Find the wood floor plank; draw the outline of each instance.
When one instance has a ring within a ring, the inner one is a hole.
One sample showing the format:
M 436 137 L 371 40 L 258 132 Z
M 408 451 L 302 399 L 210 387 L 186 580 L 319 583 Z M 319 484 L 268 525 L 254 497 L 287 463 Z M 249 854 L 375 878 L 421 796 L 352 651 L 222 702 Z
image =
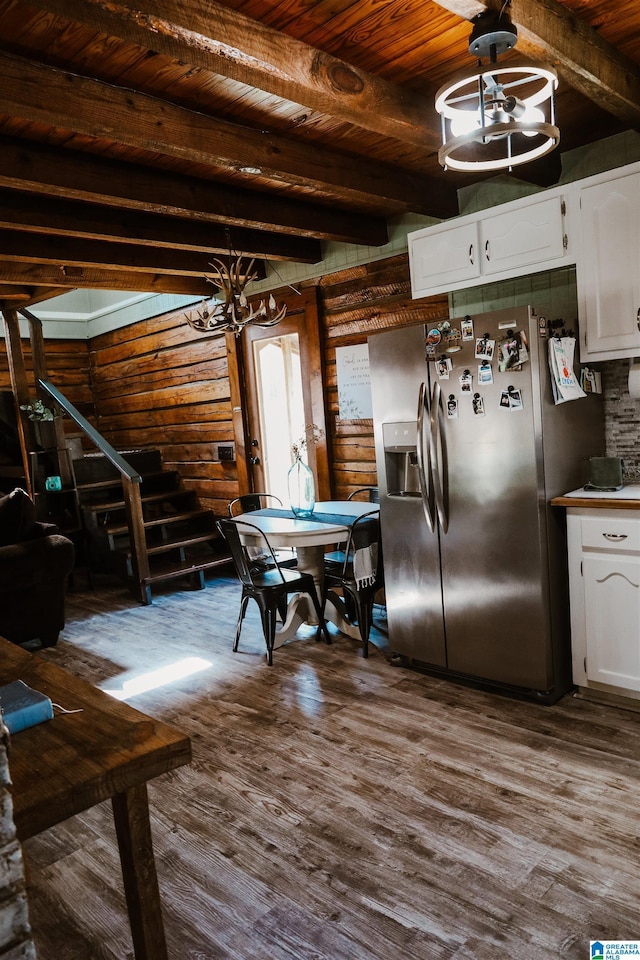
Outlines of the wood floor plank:
M 181 729 L 193 739 L 193 763 L 149 783 L 150 811 L 169 953 L 172 960 L 481 960 L 584 959 L 590 938 L 629 939 L 639 937 L 640 863 L 636 807 L 640 784 L 640 713 L 568 696 L 552 707 L 512 700 L 396 666 L 388 660 L 384 621 L 378 616 L 370 658 L 364 660 L 359 643 L 335 633 L 333 645 L 315 642 L 313 630 L 274 652 L 274 667 L 268 668 L 256 609 L 250 606 L 238 654 L 231 652 L 239 601 L 239 585 L 227 576 L 210 576 L 203 591 L 168 589 L 143 608 L 118 584 L 104 577 L 94 590 L 79 589 L 68 596 L 67 625 L 57 646 L 39 654 L 105 689 L 121 691 L 146 679 L 151 688 L 131 695 L 132 706 Z M 40 960 L 130 960 L 131 946 L 109 805 L 103 804 L 26 843 L 31 920 Z

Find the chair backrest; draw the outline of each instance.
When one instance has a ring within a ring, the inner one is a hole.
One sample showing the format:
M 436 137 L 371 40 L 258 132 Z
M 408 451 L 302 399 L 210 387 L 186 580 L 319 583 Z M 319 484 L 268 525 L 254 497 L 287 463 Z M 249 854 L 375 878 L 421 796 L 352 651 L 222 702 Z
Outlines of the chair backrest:
M 356 550 L 373 548 L 370 553 L 372 572 L 373 577 L 377 574 L 381 556 L 379 510 L 375 509 L 356 518 L 351 526 L 345 551 L 342 575 L 346 576 L 349 566 L 353 564 Z
M 260 492 L 242 495 L 232 500 L 228 505 L 229 518 L 241 513 L 253 512 L 269 505 L 282 507 L 282 501 L 276 495 Z
M 349 501 L 360 497 L 358 495 L 367 494 L 368 502 L 375 503 L 379 503 L 379 492 L 378 487 L 363 487 L 355 490 L 350 493 L 347 498 Z
M 279 573 L 282 581 L 285 580 L 273 550 L 264 532 L 257 526 L 245 521 L 237 522 L 232 519 L 219 519 L 217 523 L 217 528 L 228 545 L 237 574 L 242 583 L 248 586 L 256 586 L 256 570 L 249 554 L 249 545 L 242 544 L 241 533 L 246 532 L 257 538 L 262 553 L 269 555 L 273 562 L 273 569 Z

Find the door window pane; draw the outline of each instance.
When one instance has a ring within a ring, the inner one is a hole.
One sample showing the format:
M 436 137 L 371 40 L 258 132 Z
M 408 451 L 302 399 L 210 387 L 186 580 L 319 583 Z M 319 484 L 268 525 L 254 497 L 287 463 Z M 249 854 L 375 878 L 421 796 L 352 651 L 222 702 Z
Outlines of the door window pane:
M 266 491 L 277 495 L 286 506 L 289 499 L 287 483 L 287 474 L 292 462 L 291 455 L 292 443 L 304 435 L 305 421 L 298 333 L 254 341 L 253 347 L 258 396 L 263 471 Z

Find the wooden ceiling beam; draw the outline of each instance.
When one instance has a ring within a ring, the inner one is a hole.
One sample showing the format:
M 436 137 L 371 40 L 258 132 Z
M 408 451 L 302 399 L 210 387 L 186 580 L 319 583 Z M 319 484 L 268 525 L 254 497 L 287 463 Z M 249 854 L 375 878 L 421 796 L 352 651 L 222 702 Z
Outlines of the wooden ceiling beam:
M 237 173 L 247 167 L 259 169 L 262 176 L 282 185 L 321 190 L 340 200 L 379 206 L 386 203 L 390 212 L 414 211 L 426 213 L 441 204 L 444 192 L 438 180 L 373 161 L 356 160 L 347 154 L 260 130 L 255 130 L 180 107 L 167 101 L 4 53 L 0 54 L 0 113 L 92 137 Z
M 0 137 L 0 185 L 41 194 L 88 201 L 110 206 L 180 217 L 208 223 L 223 223 L 232 228 L 262 229 L 278 233 L 289 233 L 326 240 L 376 246 L 388 242 L 385 218 L 328 209 L 318 204 L 294 200 L 284 195 L 272 197 L 252 191 L 137 166 L 84 153 Z
M 32 298 L 33 294 L 32 288 L 19 285 L 9 284 L 4 285 L 0 284 L 0 299 L 5 302 L 8 301 L 22 301 L 26 302 Z
M 55 287 L 31 286 L 13 285 L 9 283 L 5 283 L 0 280 L 0 311 L 8 307 L 19 310 L 30 305 L 42 302 L 67 291 L 63 288 Z M 13 291 L 20 291 L 20 295 L 15 295 Z
M 111 290 L 124 290 L 149 293 L 168 293 L 205 298 L 210 298 L 216 291 L 204 278 L 178 276 L 149 272 L 113 270 L 56 264 L 23 262 L 11 262 L 2 257 L 0 261 L 0 303 L 2 299 L 3 284 L 22 285 L 35 289 L 39 287 L 56 288 L 56 294 L 79 288 Z M 34 296 L 32 303 L 37 302 Z
M 627 58 L 600 36 L 598 32 L 556 0 L 511 0 L 509 10 L 511 18 L 518 30 L 518 52 L 537 62 L 552 62 L 562 80 L 632 128 L 640 129 L 640 66 Z M 496 7 L 498 0 L 435 0 L 438 5 L 468 21 L 489 7 Z
M 213 73 L 232 79 L 384 136 L 418 145 L 433 154 L 441 146 L 437 134 L 426 120 L 434 105 L 409 89 L 397 86 L 255 20 L 236 10 L 208 0 L 150 0 L 116 4 L 98 0 L 38 0 L 38 7 L 107 34 Z
M 177 250 L 187 250 L 214 256 L 228 254 L 230 248 L 247 256 L 317 264 L 322 258 L 320 242 L 312 239 L 259 232 L 238 227 L 228 231 L 220 224 L 194 222 L 137 211 L 125 212 L 92 204 L 18 192 L 0 188 L 0 228 L 62 236 L 99 240 L 118 241 Z
M 210 272 L 210 255 L 201 252 L 159 248 L 154 246 L 66 237 L 50 236 L 40 233 L 25 233 L 20 231 L 0 229 L 0 259 L 6 262 L 55 264 L 63 271 L 70 268 L 101 268 L 115 273 L 123 268 L 126 272 L 159 273 L 188 277 L 203 278 Z M 264 264 L 259 263 L 255 266 L 260 268 L 264 277 Z M 214 289 L 209 285 L 210 293 Z

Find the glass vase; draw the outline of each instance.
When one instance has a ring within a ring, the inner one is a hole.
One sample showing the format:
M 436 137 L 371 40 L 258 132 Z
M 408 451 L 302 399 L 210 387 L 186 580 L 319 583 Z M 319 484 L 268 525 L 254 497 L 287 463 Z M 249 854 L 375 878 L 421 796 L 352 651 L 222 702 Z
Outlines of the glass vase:
M 315 505 L 315 494 L 314 479 L 312 471 L 308 465 L 297 456 L 288 473 L 288 486 L 291 509 L 295 515 L 304 518 L 312 515 Z

